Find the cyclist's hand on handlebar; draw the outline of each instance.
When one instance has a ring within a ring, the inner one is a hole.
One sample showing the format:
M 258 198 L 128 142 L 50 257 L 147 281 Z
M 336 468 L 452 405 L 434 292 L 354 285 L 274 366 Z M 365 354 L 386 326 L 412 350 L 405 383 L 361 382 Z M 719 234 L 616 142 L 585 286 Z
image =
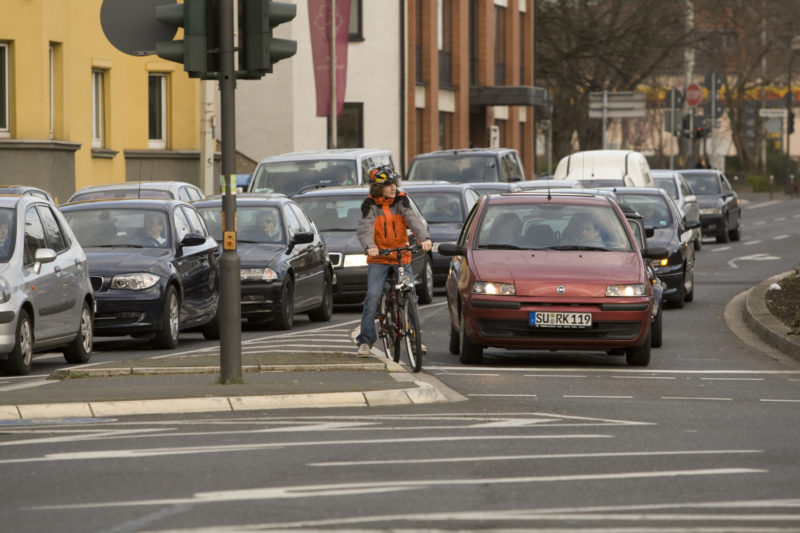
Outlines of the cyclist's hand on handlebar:
M 423 251 L 430 251 L 432 247 L 432 243 L 430 239 L 426 239 L 420 243 L 420 245 Z
M 377 247 L 372 247 L 374 248 L 368 248 L 367 251 L 367 255 L 371 257 L 376 257 L 378 256 L 380 251 L 379 250 Z

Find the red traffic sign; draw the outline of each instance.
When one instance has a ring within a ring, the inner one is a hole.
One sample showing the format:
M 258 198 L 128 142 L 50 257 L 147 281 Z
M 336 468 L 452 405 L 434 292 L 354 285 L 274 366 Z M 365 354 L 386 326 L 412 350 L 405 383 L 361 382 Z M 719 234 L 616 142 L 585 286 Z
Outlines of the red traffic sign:
M 696 83 L 692 83 L 685 89 L 685 101 L 688 106 L 693 107 L 697 106 L 702 100 L 703 94 L 701 87 Z

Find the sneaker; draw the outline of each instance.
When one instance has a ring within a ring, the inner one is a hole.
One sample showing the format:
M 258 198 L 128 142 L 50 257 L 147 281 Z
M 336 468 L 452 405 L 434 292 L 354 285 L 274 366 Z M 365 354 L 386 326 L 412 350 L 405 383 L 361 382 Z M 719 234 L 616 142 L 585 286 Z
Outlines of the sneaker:
M 371 348 L 369 344 L 359 344 L 357 354 L 360 357 L 367 357 L 371 356 Z

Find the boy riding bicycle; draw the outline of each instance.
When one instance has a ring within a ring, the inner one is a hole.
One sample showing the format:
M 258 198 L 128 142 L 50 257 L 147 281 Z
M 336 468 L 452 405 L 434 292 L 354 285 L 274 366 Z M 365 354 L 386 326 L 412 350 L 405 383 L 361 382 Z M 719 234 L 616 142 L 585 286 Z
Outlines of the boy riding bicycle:
M 370 356 L 371 345 L 378 339 L 374 321 L 384 288 L 384 284 L 389 270 L 397 270 L 396 257 L 380 255 L 380 249 L 389 249 L 408 245 L 407 228 L 412 230 L 423 251 L 429 251 L 432 246 L 424 220 L 411 208 L 409 199 L 406 194 L 397 191 L 398 176 L 391 166 L 385 165 L 369 170 L 369 197 L 362 202 L 361 210 L 362 214 L 357 227 L 357 238 L 366 252 L 368 267 L 367 292 L 364 303 L 361 322 L 361 330 L 357 338 L 359 356 Z M 408 274 L 413 277 L 411 266 L 411 252 L 402 251 L 402 262 Z

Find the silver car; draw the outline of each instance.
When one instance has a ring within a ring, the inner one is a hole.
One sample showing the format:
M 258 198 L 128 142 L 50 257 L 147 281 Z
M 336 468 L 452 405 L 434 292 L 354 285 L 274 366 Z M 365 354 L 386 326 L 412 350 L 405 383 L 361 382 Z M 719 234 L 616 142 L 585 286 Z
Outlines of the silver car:
M 651 174 L 656 186 L 666 191 L 672 199 L 686 221 L 700 220 L 700 210 L 698 201 L 687 180 L 679 173 L 675 171 L 663 169 L 652 169 Z M 692 228 L 693 244 L 695 250 L 700 250 L 702 246 L 702 227 Z
M 68 363 L 87 363 L 91 357 L 93 341 L 92 333 L 95 304 L 88 272 L 87 258 L 63 216 L 53 204 L 35 196 L 0 195 L 0 365 L 6 374 L 25 374 L 30 371 L 34 352 L 62 351 Z

